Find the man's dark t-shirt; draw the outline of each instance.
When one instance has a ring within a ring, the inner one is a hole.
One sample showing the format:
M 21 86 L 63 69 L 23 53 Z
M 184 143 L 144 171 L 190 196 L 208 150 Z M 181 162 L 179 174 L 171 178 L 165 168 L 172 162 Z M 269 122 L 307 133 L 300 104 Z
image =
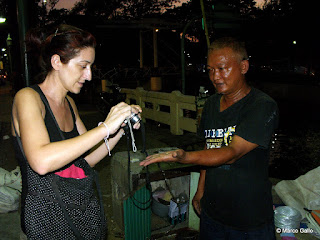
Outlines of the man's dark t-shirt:
M 207 100 L 203 110 L 199 131 L 200 136 L 205 138 L 207 149 L 218 148 L 226 146 L 231 142 L 234 134 L 246 140 L 259 146 L 242 157 L 232 164 L 227 164 L 216 167 L 209 167 L 206 169 L 205 190 L 204 195 L 201 201 L 202 209 L 215 221 L 240 230 L 252 230 L 271 222 L 273 218 L 271 187 L 268 177 L 269 146 L 272 135 L 278 123 L 278 110 L 276 102 L 266 94 L 257 89 L 252 88 L 249 94 L 225 110 L 220 113 L 220 103 L 221 95 L 217 94 L 212 96 Z

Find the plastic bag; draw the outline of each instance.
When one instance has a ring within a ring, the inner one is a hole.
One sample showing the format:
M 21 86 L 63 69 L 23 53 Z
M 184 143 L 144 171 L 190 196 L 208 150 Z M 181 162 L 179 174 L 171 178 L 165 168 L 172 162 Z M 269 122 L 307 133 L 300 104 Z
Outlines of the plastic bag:
M 0 168 L 0 213 L 6 213 L 8 212 L 17 210 L 19 206 L 19 199 L 22 187 L 21 176 L 20 168 L 18 166 L 16 169 L 10 172 L 2 168 Z
M 294 180 L 284 180 L 280 182 L 275 186 L 275 190 L 278 195 L 281 199 L 285 205 L 292 207 L 300 211 L 303 219 L 306 215 L 305 207 L 311 210 L 315 210 L 320 209 L 320 167 L 318 167 L 301 176 Z

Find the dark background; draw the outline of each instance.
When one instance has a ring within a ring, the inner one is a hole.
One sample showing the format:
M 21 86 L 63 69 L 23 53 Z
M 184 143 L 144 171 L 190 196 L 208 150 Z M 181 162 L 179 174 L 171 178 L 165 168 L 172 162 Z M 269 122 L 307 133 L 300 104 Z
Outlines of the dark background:
M 252 85 L 265 91 L 277 101 L 280 109 L 280 125 L 275 142 L 275 147 L 270 175 L 294 178 L 319 165 L 319 140 L 320 135 L 319 126 L 320 82 L 319 33 L 318 1 L 286 0 L 272 1 L 258 8 L 253 0 L 243 1 L 230 0 L 222 1 L 204 0 L 205 11 L 210 41 L 223 36 L 233 36 L 245 42 L 250 56 L 250 69 L 246 78 Z M 48 27 L 62 23 L 74 25 L 92 32 L 97 38 L 96 60 L 93 70 L 94 80 L 85 85 L 84 91 L 77 97 L 78 102 L 90 100 L 94 104 L 96 92 L 99 91 L 101 76 L 106 77 L 110 82 L 118 84 L 124 88 L 135 88 L 139 86 L 146 86 L 152 76 L 160 76 L 162 80 L 162 91 L 182 90 L 181 67 L 181 34 L 188 24 L 186 34 L 197 41 L 185 40 L 186 94 L 198 96 L 199 86 L 205 86 L 211 95 L 214 91 L 207 75 L 203 70 L 206 65 L 207 44 L 202 22 L 203 15 L 201 11 L 200 1 L 192 0 L 180 7 L 168 8 L 174 1 L 102 1 L 81 1 L 72 9 L 55 9 L 55 5 L 58 1 L 49 0 L 46 6 L 40 0 L 28 1 L 24 13 L 23 23 L 27 30 L 36 27 Z M 6 40 L 9 32 L 13 40 L 11 49 L 12 61 L 12 73 L 9 68 L 9 59 L 0 54 L 9 78 L 16 90 L 25 86 L 24 68 L 21 62 L 21 44 L 23 40 L 19 32 L 22 23 L 17 20 L 17 1 L 0 0 L 0 15 L 6 16 L 7 22 L 0 25 L 0 48 L 7 48 Z M 153 68 L 153 31 L 157 27 L 159 68 Z M 38 72 L 36 61 L 30 57 L 28 61 L 31 84 L 35 82 L 35 77 Z M 142 31 L 144 52 L 144 68 L 139 68 L 139 36 Z

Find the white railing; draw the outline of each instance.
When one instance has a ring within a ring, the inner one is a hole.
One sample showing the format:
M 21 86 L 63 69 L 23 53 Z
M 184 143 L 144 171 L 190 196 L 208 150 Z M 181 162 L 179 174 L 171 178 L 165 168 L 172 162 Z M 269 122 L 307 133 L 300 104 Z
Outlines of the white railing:
M 185 114 L 186 110 L 197 112 L 196 101 L 196 96 L 183 95 L 180 91 L 174 91 L 170 93 L 157 92 L 153 91 L 147 91 L 142 88 L 130 89 L 125 88 L 121 91 L 126 94 L 126 103 L 132 103 L 131 99 L 135 100 L 136 104 L 140 105 L 143 110 L 142 117 L 146 119 L 150 119 L 170 126 L 170 130 L 172 134 L 178 135 L 182 135 L 184 130 L 195 133 L 197 130 L 197 121 L 196 117 L 192 117 Z

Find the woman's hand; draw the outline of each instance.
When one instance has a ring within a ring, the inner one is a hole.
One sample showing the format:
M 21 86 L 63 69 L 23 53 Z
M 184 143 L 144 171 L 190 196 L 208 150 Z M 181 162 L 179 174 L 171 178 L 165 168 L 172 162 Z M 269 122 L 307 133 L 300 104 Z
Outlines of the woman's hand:
M 123 123 L 126 118 L 130 117 L 132 113 L 141 114 L 142 110 L 140 106 L 136 105 L 129 105 L 123 102 L 122 102 L 111 108 L 111 109 L 105 121 L 104 121 L 107 125 L 109 129 L 109 134 L 111 135 L 117 132 L 117 131 L 120 127 L 125 125 Z M 140 127 L 140 124 L 135 124 L 134 127 L 136 129 Z M 141 117 L 140 115 L 138 116 Z

